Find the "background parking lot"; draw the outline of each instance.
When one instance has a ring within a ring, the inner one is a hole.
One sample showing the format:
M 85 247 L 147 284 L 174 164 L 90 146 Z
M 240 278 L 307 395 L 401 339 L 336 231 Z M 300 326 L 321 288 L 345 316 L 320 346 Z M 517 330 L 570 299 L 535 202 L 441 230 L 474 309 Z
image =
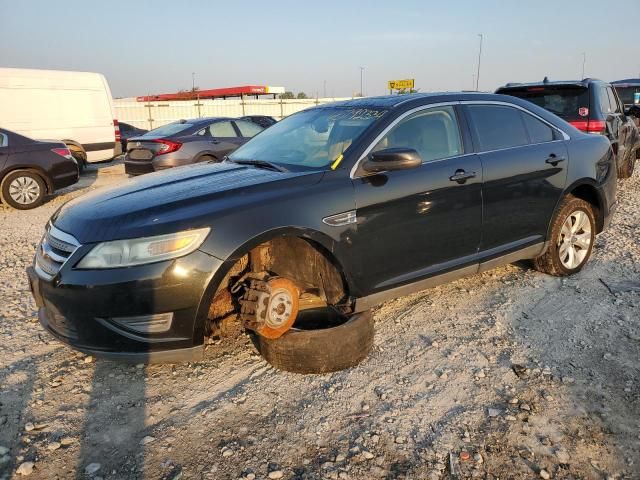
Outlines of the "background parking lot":
M 87 191 L 126 181 L 122 164 L 92 165 L 79 182 L 34 211 L 20 212 L 0 207 L 0 385 L 0 478 L 10 478 L 17 470 L 36 478 L 306 478 L 450 478 L 452 472 L 464 478 L 640 478 L 640 370 L 639 280 L 640 276 L 640 174 L 619 185 L 620 204 L 611 229 L 598 237 L 593 259 L 579 275 L 564 279 L 546 277 L 521 262 L 389 302 L 376 309 L 376 343 L 371 356 L 356 368 L 328 375 L 305 376 L 276 371 L 266 364 L 240 330 L 209 344 L 204 361 L 193 364 L 144 366 L 113 363 L 84 356 L 51 339 L 39 326 L 25 275 L 48 217 L 64 202 Z

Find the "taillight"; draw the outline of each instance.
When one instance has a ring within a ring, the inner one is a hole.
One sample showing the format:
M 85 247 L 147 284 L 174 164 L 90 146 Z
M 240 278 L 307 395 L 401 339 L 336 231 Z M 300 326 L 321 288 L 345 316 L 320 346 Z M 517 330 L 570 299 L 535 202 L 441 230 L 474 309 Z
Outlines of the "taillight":
M 71 158 L 71 153 L 69 149 L 67 148 L 54 148 L 50 150 L 59 155 L 67 158 Z
M 582 131 L 587 133 L 598 134 L 605 134 L 606 130 L 606 122 L 602 120 L 577 120 L 568 122 L 576 128 Z
M 120 142 L 121 140 L 121 134 L 119 126 L 119 123 L 117 119 L 114 119 L 113 122 L 115 134 L 115 140 L 116 142 Z
M 152 141 L 154 142 L 163 144 L 160 148 L 156 153 L 156 157 L 158 155 L 170 153 L 179 150 L 183 143 L 160 139 L 157 139 Z

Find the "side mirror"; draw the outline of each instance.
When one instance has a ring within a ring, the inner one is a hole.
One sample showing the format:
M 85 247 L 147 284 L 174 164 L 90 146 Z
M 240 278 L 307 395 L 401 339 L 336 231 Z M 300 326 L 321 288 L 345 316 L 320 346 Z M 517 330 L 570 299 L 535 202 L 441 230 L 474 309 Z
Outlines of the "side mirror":
M 627 116 L 632 116 L 638 118 L 640 118 L 640 106 L 636 105 L 632 105 L 632 106 L 628 108 L 625 112 L 626 117 Z
M 363 170 L 370 173 L 377 173 L 385 171 L 402 170 L 416 168 L 422 164 L 422 160 L 419 154 L 415 149 L 407 148 L 389 148 L 372 153 L 363 161 L 362 166 Z

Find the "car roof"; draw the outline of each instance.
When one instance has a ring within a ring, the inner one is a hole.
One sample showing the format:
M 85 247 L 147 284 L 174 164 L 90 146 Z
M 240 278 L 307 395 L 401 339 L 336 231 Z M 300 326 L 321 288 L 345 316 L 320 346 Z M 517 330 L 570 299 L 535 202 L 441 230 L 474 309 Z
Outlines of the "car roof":
M 571 80 L 551 81 L 546 78 L 540 82 L 530 82 L 524 83 L 510 82 L 499 88 L 495 91 L 499 91 L 509 89 L 518 89 L 532 87 L 559 86 L 571 86 L 588 88 L 589 85 L 595 83 L 607 83 L 599 79 L 593 78 L 586 78 L 582 80 Z
M 640 78 L 630 78 L 632 79 L 628 79 L 613 81 L 611 83 L 612 85 L 621 87 L 626 86 L 640 86 Z
M 197 125 L 204 123 L 209 123 L 221 120 L 233 120 L 229 117 L 203 117 L 201 118 L 181 119 L 172 123 L 187 123 Z
M 494 93 L 461 91 L 459 92 L 441 92 L 417 93 L 398 95 L 390 95 L 371 97 L 363 97 L 321 105 L 314 107 L 316 109 L 338 107 L 355 108 L 382 108 L 391 109 L 402 106 L 414 104 L 418 105 L 434 103 L 473 100 L 499 100 L 495 97 L 500 97 L 500 100 L 515 103 L 511 97 L 493 94 Z

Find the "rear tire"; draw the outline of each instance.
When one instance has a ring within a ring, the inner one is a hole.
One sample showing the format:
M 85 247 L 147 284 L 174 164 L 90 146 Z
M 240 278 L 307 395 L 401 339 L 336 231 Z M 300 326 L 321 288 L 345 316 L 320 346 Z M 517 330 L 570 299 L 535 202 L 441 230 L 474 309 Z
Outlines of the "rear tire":
M 78 164 L 79 172 L 81 175 L 85 171 L 87 164 L 87 155 L 82 149 L 75 145 L 67 145 L 71 153 L 71 154 Z
M 26 210 L 36 208 L 42 204 L 46 193 L 46 185 L 42 177 L 33 171 L 25 170 L 21 170 L 11 172 L 5 176 L 0 185 L 0 198 L 4 204 L 8 205 L 15 209 L 22 210 Z
M 255 334 L 251 334 L 252 341 L 259 352 L 270 364 L 279 369 L 296 373 L 313 373 L 318 374 L 332 372 L 355 366 L 367 356 L 373 344 L 374 334 L 374 322 L 370 311 L 366 311 L 350 317 L 346 322 L 334 327 L 321 329 L 305 330 L 300 330 L 293 328 L 277 339 L 268 339 Z
M 198 162 L 219 162 L 220 160 L 215 157 L 211 155 L 204 155 L 198 158 Z
M 546 252 L 533 260 L 534 267 L 539 271 L 555 276 L 567 276 L 579 272 L 589 260 L 595 239 L 596 225 L 595 217 L 592 205 L 585 201 L 572 195 L 568 195 L 562 201 L 553 220 L 548 248 Z

